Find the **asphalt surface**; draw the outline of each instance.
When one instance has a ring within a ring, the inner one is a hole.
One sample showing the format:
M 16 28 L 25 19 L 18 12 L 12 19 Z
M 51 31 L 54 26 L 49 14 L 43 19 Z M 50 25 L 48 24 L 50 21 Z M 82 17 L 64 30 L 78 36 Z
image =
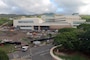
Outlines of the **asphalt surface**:
M 31 50 L 29 50 L 25 52 L 19 51 L 9 54 L 9 56 L 10 60 L 15 59 L 24 59 L 29 60 L 27 59 L 31 60 L 30 51 Z
M 46 45 L 44 46 L 33 48 L 30 50 L 31 54 L 31 56 L 32 60 L 55 60 L 51 57 L 50 53 L 50 49 L 54 46 L 50 45 Z
M 14 59 L 18 59 L 16 58 L 20 59 L 33 60 L 55 60 L 51 57 L 50 53 L 50 49 L 54 46 L 50 44 L 48 45 L 46 45 L 38 47 L 34 47 L 27 49 L 29 50 L 25 52 L 19 51 L 9 54 L 9 56 L 10 60 Z

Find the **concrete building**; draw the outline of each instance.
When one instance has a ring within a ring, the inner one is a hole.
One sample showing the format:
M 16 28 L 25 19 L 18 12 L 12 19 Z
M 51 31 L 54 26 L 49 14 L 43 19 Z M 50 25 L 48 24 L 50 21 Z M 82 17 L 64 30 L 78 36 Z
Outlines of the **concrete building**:
M 55 22 L 59 22 L 63 23 L 64 22 L 68 23 L 73 27 L 75 28 L 79 25 L 86 22 L 86 20 L 82 19 L 81 18 L 79 15 L 60 15 L 48 16 L 48 17 L 44 15 L 43 17 L 42 15 L 42 19 L 47 21 L 48 22 L 52 22 L 50 21 Z
M 70 27 L 75 27 L 82 23 L 83 23 L 87 20 L 82 20 L 80 16 L 72 15 L 62 16 L 64 15 L 50 15 L 48 16 L 44 15 L 40 18 L 25 18 L 14 20 L 13 21 L 13 26 L 20 29 L 24 29 L 37 30 L 42 30 L 55 29 L 65 28 Z

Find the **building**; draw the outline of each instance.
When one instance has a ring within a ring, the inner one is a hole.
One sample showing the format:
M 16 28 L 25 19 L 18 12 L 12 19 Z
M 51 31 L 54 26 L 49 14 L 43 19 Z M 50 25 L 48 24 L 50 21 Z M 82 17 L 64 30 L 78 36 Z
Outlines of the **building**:
M 60 16 L 55 16 L 55 20 L 60 22 L 61 21 L 65 22 L 70 23 L 71 26 L 75 28 L 79 25 L 86 22 L 86 20 L 82 19 L 81 18 L 79 15 L 66 15 L 62 16 L 58 15 Z
M 87 20 L 82 20 L 80 16 L 72 15 L 62 16 L 64 15 L 44 15 L 40 18 L 25 18 L 14 20 L 13 21 L 13 26 L 20 29 L 24 29 L 37 30 L 42 30 L 55 29 L 53 30 L 58 29 L 71 27 L 75 27 L 82 23 L 83 23 Z

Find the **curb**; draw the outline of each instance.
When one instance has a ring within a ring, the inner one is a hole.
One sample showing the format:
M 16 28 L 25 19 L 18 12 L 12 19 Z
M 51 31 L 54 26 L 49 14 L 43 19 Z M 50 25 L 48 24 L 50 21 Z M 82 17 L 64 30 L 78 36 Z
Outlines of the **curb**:
M 59 46 L 54 46 L 56 47 L 51 48 L 50 51 L 50 55 L 56 60 L 64 60 L 62 59 L 57 56 L 53 54 L 53 50 Z M 60 46 L 62 45 L 58 45 Z

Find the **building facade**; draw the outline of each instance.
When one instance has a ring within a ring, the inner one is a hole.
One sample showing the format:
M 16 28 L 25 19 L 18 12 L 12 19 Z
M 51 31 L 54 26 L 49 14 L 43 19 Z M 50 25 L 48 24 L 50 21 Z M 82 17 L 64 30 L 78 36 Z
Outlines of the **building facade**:
M 80 16 L 76 16 L 72 15 L 71 16 L 69 15 L 65 16 L 61 15 L 52 15 L 48 16 L 44 15 L 40 18 L 25 18 L 14 20 L 13 21 L 13 26 L 20 29 L 24 29 L 37 30 L 44 30 L 55 29 L 53 30 L 58 29 L 71 27 L 75 27 L 81 24 L 82 23 L 83 23 L 87 20 L 82 20 Z

